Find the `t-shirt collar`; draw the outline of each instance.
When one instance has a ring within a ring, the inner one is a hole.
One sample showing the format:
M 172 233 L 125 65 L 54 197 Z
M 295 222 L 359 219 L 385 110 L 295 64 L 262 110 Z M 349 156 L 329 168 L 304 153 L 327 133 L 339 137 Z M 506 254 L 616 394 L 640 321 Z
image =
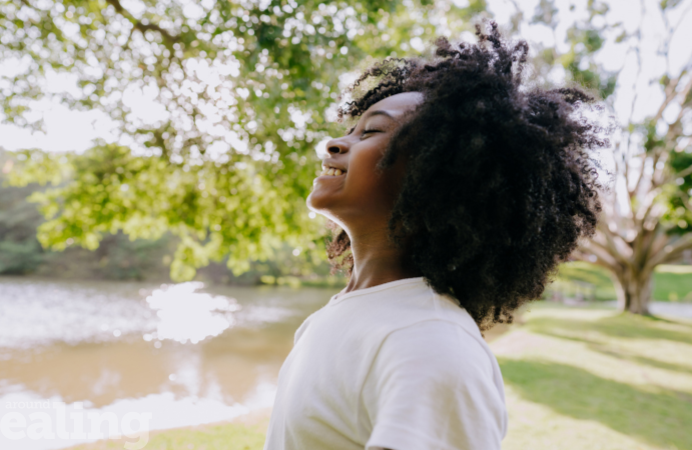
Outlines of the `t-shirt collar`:
M 345 293 L 341 292 L 332 296 L 328 304 L 334 304 L 340 302 L 345 299 L 357 296 L 364 295 L 408 284 L 413 284 L 424 283 L 424 277 L 407 278 L 388 282 L 366 288 L 350 291 Z

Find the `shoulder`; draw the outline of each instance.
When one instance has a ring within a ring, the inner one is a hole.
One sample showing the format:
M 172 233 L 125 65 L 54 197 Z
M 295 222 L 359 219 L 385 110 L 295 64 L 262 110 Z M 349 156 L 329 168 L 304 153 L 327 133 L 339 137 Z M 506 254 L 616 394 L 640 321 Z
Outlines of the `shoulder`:
M 393 331 L 383 340 L 376 358 L 376 363 L 380 369 L 406 371 L 414 368 L 413 373 L 427 377 L 439 377 L 454 374 L 458 375 L 474 373 L 479 376 L 492 378 L 494 357 L 478 332 L 478 336 L 465 326 L 454 321 L 441 319 L 431 319 L 420 321 Z
M 294 334 L 294 345 L 296 345 L 300 339 L 304 334 L 312 322 L 316 320 L 319 315 L 324 311 L 325 307 L 323 307 L 316 311 L 312 313 L 303 321 Z

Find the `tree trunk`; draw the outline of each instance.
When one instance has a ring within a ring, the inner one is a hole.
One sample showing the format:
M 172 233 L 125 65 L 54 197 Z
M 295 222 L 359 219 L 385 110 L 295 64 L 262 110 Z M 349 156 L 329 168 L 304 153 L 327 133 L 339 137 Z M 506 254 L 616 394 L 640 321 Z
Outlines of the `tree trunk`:
M 615 277 L 618 304 L 619 310 L 630 312 L 636 314 L 649 315 L 649 305 L 652 293 L 653 272 L 641 272 L 629 267 Z

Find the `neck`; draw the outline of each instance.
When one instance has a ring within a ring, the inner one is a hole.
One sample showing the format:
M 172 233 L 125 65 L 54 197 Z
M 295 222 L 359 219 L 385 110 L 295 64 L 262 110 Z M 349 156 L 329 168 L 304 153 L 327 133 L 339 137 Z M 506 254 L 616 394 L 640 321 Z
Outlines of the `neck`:
M 343 293 L 375 286 L 397 280 L 422 276 L 420 272 L 409 263 L 404 256 L 404 251 L 396 247 L 388 238 L 387 225 L 358 233 L 349 233 L 351 244 L 351 249 L 354 259 L 354 268 L 348 284 Z

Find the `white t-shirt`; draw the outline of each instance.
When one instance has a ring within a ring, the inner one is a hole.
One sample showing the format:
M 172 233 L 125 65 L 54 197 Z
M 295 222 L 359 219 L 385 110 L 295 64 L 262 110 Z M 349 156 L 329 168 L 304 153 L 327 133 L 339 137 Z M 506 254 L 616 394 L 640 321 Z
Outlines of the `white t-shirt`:
M 399 280 L 336 295 L 323 307 L 308 317 L 296 332 L 293 348 L 280 370 L 277 393 L 264 450 L 500 450 L 500 442 L 508 430 L 502 378 L 498 364 L 471 317 L 453 298 L 437 294 L 425 282 L 423 277 Z

